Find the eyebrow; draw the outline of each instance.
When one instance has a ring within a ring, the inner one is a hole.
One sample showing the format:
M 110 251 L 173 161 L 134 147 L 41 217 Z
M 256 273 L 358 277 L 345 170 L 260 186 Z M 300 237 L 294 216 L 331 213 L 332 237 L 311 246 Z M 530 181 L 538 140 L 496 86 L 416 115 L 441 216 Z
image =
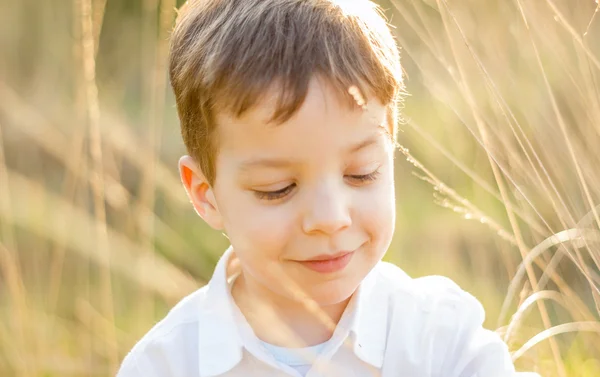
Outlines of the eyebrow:
M 251 159 L 240 164 L 239 169 L 241 171 L 245 171 L 250 170 L 254 168 L 260 167 L 273 168 L 280 168 L 289 166 L 293 164 L 293 161 L 289 160 L 282 159 L 266 158 L 258 158 L 256 159 Z
M 240 164 L 239 171 L 247 171 L 256 168 L 260 167 L 267 168 L 281 168 L 288 167 L 295 164 L 294 160 L 271 158 L 257 158 L 248 160 Z M 370 146 L 378 143 L 379 139 L 379 132 L 369 137 L 355 145 L 351 146 L 347 151 L 348 154 L 352 154 L 357 152 Z
M 353 146 L 348 149 L 349 154 L 355 153 L 361 150 L 374 144 L 377 144 L 379 140 L 379 134 L 375 134 L 373 135 L 372 135 L 368 138 L 357 144 Z

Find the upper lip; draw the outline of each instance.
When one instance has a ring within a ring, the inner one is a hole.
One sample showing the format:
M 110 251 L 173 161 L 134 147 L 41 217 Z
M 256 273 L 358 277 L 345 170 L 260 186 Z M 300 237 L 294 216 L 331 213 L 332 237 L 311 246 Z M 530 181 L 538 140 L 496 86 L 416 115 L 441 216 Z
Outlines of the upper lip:
M 353 251 L 342 251 L 337 253 L 331 254 L 324 254 L 313 257 L 310 259 L 304 260 L 304 262 L 317 261 L 325 261 L 334 259 L 342 257 L 352 252 Z

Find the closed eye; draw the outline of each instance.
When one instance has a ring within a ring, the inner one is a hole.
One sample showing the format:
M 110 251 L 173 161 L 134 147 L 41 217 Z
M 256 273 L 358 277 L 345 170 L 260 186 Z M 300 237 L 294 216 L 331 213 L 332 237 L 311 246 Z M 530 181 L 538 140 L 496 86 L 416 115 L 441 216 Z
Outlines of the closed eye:
M 346 178 L 354 182 L 355 183 L 362 184 L 374 181 L 376 180 L 380 173 L 379 168 L 374 171 L 368 174 L 360 175 L 346 175 Z
M 278 190 L 270 191 L 253 190 L 254 195 L 260 200 L 273 201 L 284 198 L 291 193 L 296 186 L 296 182 Z M 370 173 L 361 175 L 346 175 L 345 178 L 351 182 L 356 185 L 363 185 L 376 180 L 380 174 L 379 168 L 374 171 Z
M 258 199 L 265 200 L 275 200 L 283 198 L 291 192 L 297 184 L 293 183 L 279 190 L 271 191 L 265 191 L 253 190 L 255 195 Z

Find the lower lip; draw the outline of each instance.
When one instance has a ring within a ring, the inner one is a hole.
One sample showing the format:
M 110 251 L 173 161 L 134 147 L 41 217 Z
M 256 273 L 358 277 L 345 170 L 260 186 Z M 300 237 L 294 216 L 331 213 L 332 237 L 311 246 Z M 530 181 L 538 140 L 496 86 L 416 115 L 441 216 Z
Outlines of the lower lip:
M 331 259 L 326 260 L 304 261 L 299 261 L 302 265 L 316 272 L 323 273 L 331 273 L 339 271 L 345 268 L 349 263 L 354 253 L 350 252 L 339 257 Z

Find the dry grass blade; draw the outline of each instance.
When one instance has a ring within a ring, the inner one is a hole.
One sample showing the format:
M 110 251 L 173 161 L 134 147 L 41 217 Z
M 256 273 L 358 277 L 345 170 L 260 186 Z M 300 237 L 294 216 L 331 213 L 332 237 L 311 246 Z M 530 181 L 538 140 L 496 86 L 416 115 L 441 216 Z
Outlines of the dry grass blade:
M 106 8 L 107 0 L 97 0 L 92 2 L 93 9 L 92 12 L 92 29 L 93 31 L 95 52 L 94 56 L 96 57 L 98 53 L 99 48 L 100 40 Z
M 584 191 L 587 202 L 594 214 L 594 217 L 599 228 L 600 228 L 600 218 L 595 209 L 595 205 L 590 192 L 589 186 L 584 176 L 579 162 L 577 159 L 571 137 L 567 131 L 567 126 L 565 122 L 564 117 L 559 109 L 556 99 L 551 87 L 536 44 L 531 34 L 529 34 L 531 44 L 534 51 L 539 70 L 541 71 L 544 83 L 560 130 L 564 138 L 566 146 L 578 177 L 580 183 Z M 566 25 L 568 30 L 574 33 L 572 29 L 566 22 L 562 15 L 551 0 L 547 0 L 555 12 L 561 19 L 562 22 Z M 521 11 L 521 15 L 526 25 L 528 25 L 527 18 L 521 0 L 517 0 Z M 590 53 L 589 57 L 596 65 L 599 70 L 600 65 L 593 55 Z M 582 39 L 577 36 L 575 39 L 580 42 L 583 47 Z M 585 47 L 583 51 L 588 51 Z
M 557 190 L 555 185 L 550 177 L 548 172 L 532 145 L 523 128 L 501 94 L 496 84 L 482 62 L 469 43 L 458 22 L 451 11 L 447 9 L 449 14 L 458 30 L 467 49 L 470 56 L 476 64 L 480 75 L 492 93 L 495 103 L 501 111 L 502 115 L 519 145 L 520 149 L 525 155 L 530 167 L 547 194 L 549 194 L 549 191 L 537 168 L 536 163 L 542 171 L 569 218 L 572 218 L 568 211 L 563 199 Z M 490 148 L 490 144 L 479 136 L 469 128 L 463 119 L 463 123 L 475 139 L 482 147 L 498 167 L 502 173 L 517 189 L 521 195 L 526 198 L 527 202 L 544 223 L 544 224 L 552 233 L 552 230 L 532 202 L 518 185 L 507 167 L 503 165 L 495 154 Z M 457 76 L 457 73 L 450 69 L 447 62 L 442 61 L 442 55 L 438 54 L 434 54 L 435 58 L 439 60 L 440 64 L 447 72 L 461 91 L 463 91 L 464 80 Z M 514 208 L 509 202 L 505 202 L 508 210 L 513 212 Z M 553 207 L 559 212 L 550 194 L 549 197 L 552 201 Z M 405 19 L 410 20 L 410 17 L 405 16 Z M 513 124 L 515 125 L 519 132 L 514 128 Z M 446 105 L 451 106 L 446 101 Z M 436 81 L 432 80 L 432 84 Z M 469 98 L 468 94 L 464 94 Z M 472 99 L 468 102 L 472 103 Z M 454 110 L 457 115 L 459 114 Z
M 410 127 L 416 130 L 430 144 L 452 162 L 452 164 L 456 166 L 487 192 L 489 193 L 500 202 L 516 213 L 527 225 L 540 234 L 545 233 L 541 225 L 532 218 L 522 211 L 514 204 L 510 202 L 503 202 L 500 194 L 489 185 L 485 180 L 480 177 L 471 169 L 450 154 L 450 152 L 430 136 L 426 132 L 423 128 L 419 126 L 413 121 L 409 120 L 407 123 Z
M 559 10 L 555 3 L 551 0 L 545 0 L 552 10 L 556 15 L 560 21 L 560 25 L 564 27 L 572 37 L 582 49 L 586 55 L 598 70 L 600 70 L 600 62 L 596 56 L 589 49 L 585 44 L 581 36 L 577 33 L 573 27 L 567 20 L 563 13 Z M 597 6 L 596 11 L 599 10 Z
M 583 37 L 586 37 L 594 20 L 595 20 L 596 15 L 599 13 L 600 7 L 600 3 L 597 2 L 599 1 L 595 1 L 599 4 L 596 7 L 592 16 L 586 27 L 586 31 L 583 33 Z
M 19 366 L 23 369 L 23 374 L 27 376 L 33 376 L 32 365 L 22 362 L 31 351 L 27 345 L 31 340 L 31 335 L 29 334 L 27 322 L 30 316 L 28 314 L 29 309 L 26 301 L 27 293 L 18 268 L 18 260 L 16 257 L 16 253 L 0 242 L 0 269 L 2 280 L 5 282 L 11 305 L 11 311 L 9 314 L 9 328 L 5 331 L 10 332 L 10 336 L 6 336 L 0 337 L 0 350 L 8 349 L 12 349 L 15 357 L 11 361 Z
M 525 316 L 537 300 L 552 300 L 560 304 L 564 308 L 573 313 L 573 312 L 578 305 L 578 303 L 572 301 L 566 296 L 554 291 L 547 291 L 539 291 L 535 292 L 526 298 L 524 302 L 520 305 L 517 311 L 513 316 L 507 328 L 503 338 L 506 343 L 510 344 L 512 336 L 518 329 L 520 324 L 525 318 Z M 589 315 L 586 319 L 590 321 L 594 320 L 593 316 Z M 569 305 L 575 305 L 575 309 L 571 306 Z
M 445 184 L 414 157 L 413 157 L 408 149 L 399 145 L 399 150 L 404 154 L 409 162 L 425 174 L 425 176 L 416 176 L 433 185 L 435 191 L 447 196 L 458 203 L 459 206 L 452 205 L 449 201 L 440 201 L 439 204 L 448 208 L 452 208 L 457 212 L 461 213 L 468 219 L 477 219 L 483 224 L 488 225 L 499 236 L 512 244 L 516 244 L 514 236 L 507 231 L 491 218 L 487 217 L 474 205 Z
M 80 19 L 81 33 L 82 59 L 81 63 L 83 68 L 84 88 L 89 129 L 91 142 L 90 149 L 93 164 L 92 183 L 92 188 L 94 199 L 94 212 L 96 217 L 95 230 L 98 257 L 103 259 L 102 268 L 102 299 L 104 315 L 114 323 L 114 311 L 112 293 L 111 268 L 110 254 L 108 248 L 104 184 L 104 172 L 102 150 L 102 142 L 100 130 L 100 109 L 98 95 L 98 89 L 96 81 L 96 51 L 93 24 L 92 5 L 91 0 L 75 0 L 79 12 L 77 14 Z M 116 351 L 117 346 L 115 330 L 105 333 L 109 363 L 112 370 L 117 370 L 119 363 L 119 357 Z
M 97 253 L 95 244 L 89 242 L 90 236 L 94 234 L 97 220 L 84 210 L 73 205 L 59 196 L 48 192 L 42 185 L 14 172 L 9 172 L 10 189 L 14 194 L 14 215 L 11 221 L 16 225 L 23 227 L 33 234 L 38 235 L 50 241 L 54 241 L 60 237 L 61 229 L 60 224 L 66 223 L 71 225 L 69 231 L 65 236 L 65 244 L 67 248 L 84 256 L 100 266 L 106 267 L 107 259 Z M 155 292 L 172 302 L 195 290 L 203 282 L 197 282 L 158 255 L 143 252 L 142 247 L 115 230 L 107 229 L 107 238 L 112 270 L 126 277 L 137 285 L 151 292 Z M 4 220 L 8 220 L 7 213 L 1 212 L 0 217 Z
M 530 155 L 529 149 L 545 175 L 561 203 L 563 208 L 567 209 L 565 204 L 549 176 L 547 171 L 525 134 L 519 122 L 500 94 L 494 81 L 488 73 L 481 61 L 470 45 L 452 12 L 446 8 L 457 29 L 458 30 L 473 61 L 477 63 L 477 67 L 484 81 L 492 91 L 496 103 L 501 110 L 502 114 L 516 139 L 521 149 L 525 154 L 529 163 L 540 183 L 546 192 L 548 191 Z M 478 136 L 463 120 L 463 123 L 472 135 L 482 147 L 493 162 L 491 166 L 494 170 L 496 165 L 501 171 L 504 176 L 516 187 L 542 220 L 548 229 L 552 230 L 531 201 L 511 176 L 508 168 L 501 163 L 490 148 L 490 143 L 485 140 L 486 136 L 486 132 L 481 133 L 483 129 L 479 127 L 481 136 Z M 448 64 L 444 63 L 440 60 L 441 65 L 446 69 L 458 87 L 463 92 L 469 103 L 471 109 L 475 109 L 473 100 L 466 85 L 466 81 L 457 76 L 457 74 L 448 68 Z M 513 211 L 513 205 L 512 207 L 505 196 L 502 200 L 506 201 L 506 206 L 509 211 Z M 476 112 L 474 116 L 476 120 L 483 115 Z M 513 123 L 518 127 L 519 134 L 513 127 Z M 519 133 L 524 138 L 524 143 L 521 139 Z M 442 59 L 436 54 L 436 59 Z M 455 55 L 455 59 L 459 55 Z
M 0 349 L 7 349 L 14 348 L 15 354 L 19 356 L 17 360 L 22 360 L 27 353 L 27 344 L 30 339 L 27 329 L 28 314 L 27 296 L 25 287 L 21 277 L 21 267 L 17 252 L 17 245 L 12 225 L 13 211 L 12 200 L 7 167 L 5 161 L 3 131 L 0 123 L 0 211 L 5 212 L 8 221 L 0 221 L 0 284 L 5 283 L 11 309 L 9 313 L 10 329 L 13 335 L 8 338 L 0 338 Z M 33 375 L 30 366 L 25 363 L 23 367 L 25 376 Z M 11 345 L 11 338 L 16 338 L 15 342 Z
M 508 291 L 504 301 L 499 319 L 500 324 L 504 319 L 508 312 L 510 303 L 515 297 L 525 275 L 527 267 L 531 265 L 541 254 L 555 246 L 568 242 L 572 242 L 574 247 L 583 247 L 586 242 L 600 242 L 600 231 L 585 229 L 570 229 L 558 233 L 547 238 L 542 242 L 537 245 L 527 254 L 525 258 L 520 264 L 515 275 L 511 281 Z M 572 256 L 568 249 L 563 249 L 571 258 L 574 264 L 579 267 L 580 271 L 591 281 L 591 277 L 587 275 L 587 270 L 580 264 L 576 258 Z M 593 286 L 595 290 L 599 290 L 600 288 Z
M 0 107 L 10 120 L 19 125 L 17 131 L 25 134 L 40 148 L 61 162 L 66 169 L 78 180 L 88 181 L 91 186 L 91 177 L 86 173 L 88 165 L 80 166 L 87 161 L 79 161 L 64 153 L 69 150 L 69 143 L 66 137 L 52 126 L 47 120 L 13 90 L 4 83 L 0 82 Z M 128 163 L 132 163 L 138 170 L 143 170 L 151 155 L 148 146 L 139 142 L 128 125 L 121 119 L 110 114 L 102 114 L 103 118 L 101 129 L 103 140 L 108 143 L 112 151 L 124 157 Z M 154 176 L 155 180 L 152 184 L 175 205 L 187 208 L 188 202 L 183 194 L 179 181 L 171 169 L 161 162 L 157 162 Z M 107 172 L 104 177 L 106 199 L 108 203 L 118 207 L 120 201 L 118 197 L 127 196 L 127 190 L 117 178 Z M 130 148 L 135 144 L 140 148 Z M 110 194 L 115 193 L 116 197 Z
M 556 336 L 562 334 L 576 332 L 591 332 L 600 334 L 600 323 L 593 321 L 588 321 L 584 322 L 575 322 L 558 325 L 545 330 L 535 336 L 528 341 L 520 348 L 512 354 L 513 361 L 515 361 L 522 357 L 524 354 L 538 344 L 546 340 L 550 340 Z

